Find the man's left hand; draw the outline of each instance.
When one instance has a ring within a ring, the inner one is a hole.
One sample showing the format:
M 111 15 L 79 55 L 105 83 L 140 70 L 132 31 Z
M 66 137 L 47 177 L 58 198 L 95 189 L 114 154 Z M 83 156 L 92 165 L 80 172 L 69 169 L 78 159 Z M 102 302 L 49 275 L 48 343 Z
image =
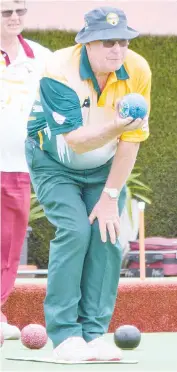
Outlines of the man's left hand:
M 119 235 L 120 224 L 119 217 L 118 206 L 118 202 L 116 199 L 112 199 L 105 193 L 103 193 L 100 199 L 95 206 L 92 211 L 89 217 L 89 220 L 92 225 L 94 221 L 97 217 L 98 220 L 101 238 L 102 242 L 106 242 L 107 240 L 107 232 L 109 233 L 110 239 L 112 244 L 115 244 Z

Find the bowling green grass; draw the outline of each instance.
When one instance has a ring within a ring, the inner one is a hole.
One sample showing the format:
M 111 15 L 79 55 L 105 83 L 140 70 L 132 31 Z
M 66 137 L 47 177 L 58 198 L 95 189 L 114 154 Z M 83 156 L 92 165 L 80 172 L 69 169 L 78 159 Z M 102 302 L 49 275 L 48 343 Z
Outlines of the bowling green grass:
M 23 371 L 29 372 L 33 371 L 54 372 L 52 371 L 64 372 L 68 371 L 77 372 L 85 371 L 104 372 L 120 371 L 121 372 L 133 372 L 135 371 L 148 372 L 152 371 L 157 372 L 175 372 L 177 364 L 177 355 L 176 351 L 177 339 L 177 333 L 147 333 L 142 335 L 141 342 L 137 349 L 123 352 L 123 358 L 126 360 L 137 360 L 139 364 L 110 365 L 103 364 L 99 365 L 65 365 L 31 362 L 8 360 L 6 358 L 20 357 L 43 358 L 51 357 L 52 345 L 50 341 L 48 343 L 43 349 L 37 350 L 30 350 L 21 344 L 21 341 L 5 341 L 1 351 L 2 355 L 1 363 L 3 371 L 14 371 L 18 372 Z M 113 340 L 113 334 L 108 334 L 103 337 L 112 344 Z
M 177 153 L 176 149 L 177 139 L 177 109 L 176 98 L 177 76 L 176 64 L 177 58 L 177 36 L 168 36 L 164 37 L 156 36 L 144 36 L 131 41 L 130 48 L 139 53 L 146 58 L 150 65 L 152 72 L 152 103 L 150 119 L 150 130 L 151 134 L 148 140 L 142 144 L 140 150 L 137 162 L 141 169 L 141 180 L 153 190 L 151 196 L 152 204 L 146 208 L 145 220 L 146 226 L 146 236 L 151 236 L 160 235 L 168 237 L 173 237 L 177 235 L 176 220 L 176 216 L 177 194 L 176 190 L 177 178 Z M 48 253 L 49 241 L 54 235 L 54 231 L 52 226 L 44 218 L 31 224 L 33 231 L 30 238 L 30 242 L 29 263 L 34 263 L 40 268 L 46 268 L 48 261 Z M 69 46 L 74 44 L 75 33 L 52 30 L 50 31 L 27 31 L 23 34 L 30 39 L 37 41 L 53 50 Z

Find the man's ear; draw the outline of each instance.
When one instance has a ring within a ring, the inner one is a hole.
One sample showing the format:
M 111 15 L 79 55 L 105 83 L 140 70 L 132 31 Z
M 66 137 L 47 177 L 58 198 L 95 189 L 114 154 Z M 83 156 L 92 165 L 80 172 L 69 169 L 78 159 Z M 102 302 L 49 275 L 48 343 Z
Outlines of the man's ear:
M 89 43 L 84 44 L 86 48 L 86 49 L 90 49 L 90 43 L 88 42 Z

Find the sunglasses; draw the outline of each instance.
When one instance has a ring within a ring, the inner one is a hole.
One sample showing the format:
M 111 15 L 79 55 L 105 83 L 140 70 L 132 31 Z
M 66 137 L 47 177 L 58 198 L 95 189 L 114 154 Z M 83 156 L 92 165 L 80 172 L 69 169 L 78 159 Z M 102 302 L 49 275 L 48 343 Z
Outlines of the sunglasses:
M 22 9 L 11 10 L 7 10 L 1 11 L 2 17 L 7 18 L 11 17 L 14 12 L 19 16 L 22 16 L 26 14 L 27 10 L 26 8 L 22 8 Z
M 128 40 L 123 40 L 125 39 L 119 40 L 114 40 L 108 39 L 110 40 L 102 40 L 102 43 L 105 48 L 111 48 L 117 43 L 118 43 L 120 47 L 124 47 L 128 46 L 129 42 Z

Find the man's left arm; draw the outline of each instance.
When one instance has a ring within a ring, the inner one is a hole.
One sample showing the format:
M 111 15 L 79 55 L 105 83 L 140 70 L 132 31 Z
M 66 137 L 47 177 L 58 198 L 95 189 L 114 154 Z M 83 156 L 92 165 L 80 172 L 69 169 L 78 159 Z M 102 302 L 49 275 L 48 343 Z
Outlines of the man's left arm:
M 132 171 L 133 168 L 136 161 L 137 156 L 140 145 L 139 141 L 134 143 L 130 142 L 125 142 L 121 140 L 118 145 L 116 153 L 114 157 L 111 169 L 106 183 L 105 186 L 109 188 L 117 188 L 120 192 L 122 188 L 125 184 Z
M 120 226 L 118 206 L 118 199 L 111 199 L 109 195 L 103 191 L 98 202 L 93 209 L 89 217 L 91 225 L 97 217 L 98 220 L 101 238 L 103 242 L 107 242 L 107 231 L 108 233 L 112 244 L 115 244 L 117 239 L 119 235 Z M 138 142 L 134 143 L 120 141 L 115 155 L 113 161 L 109 175 L 106 182 L 105 187 L 118 189 L 120 191 L 126 182 L 134 166 L 138 152 L 140 144 Z
M 144 119 L 144 124 L 142 128 L 129 132 L 124 132 L 121 136 L 118 145 L 116 153 L 114 157 L 111 169 L 106 182 L 105 187 L 110 188 L 117 188 L 120 192 L 122 188 L 126 183 L 128 178 L 132 171 L 135 164 L 138 152 L 140 146 L 140 142 L 145 141 L 149 136 L 149 131 L 148 118 L 150 111 L 150 102 L 151 80 L 151 72 L 148 63 L 141 72 L 135 92 L 143 95 L 148 104 L 148 115 Z M 100 232 L 102 241 L 106 243 L 107 237 L 107 231 L 109 232 L 110 240 L 114 245 L 119 235 L 119 217 L 118 204 L 116 199 L 111 199 L 110 196 L 103 191 L 98 202 L 95 206 L 89 218 L 91 225 L 97 217 L 99 224 Z

